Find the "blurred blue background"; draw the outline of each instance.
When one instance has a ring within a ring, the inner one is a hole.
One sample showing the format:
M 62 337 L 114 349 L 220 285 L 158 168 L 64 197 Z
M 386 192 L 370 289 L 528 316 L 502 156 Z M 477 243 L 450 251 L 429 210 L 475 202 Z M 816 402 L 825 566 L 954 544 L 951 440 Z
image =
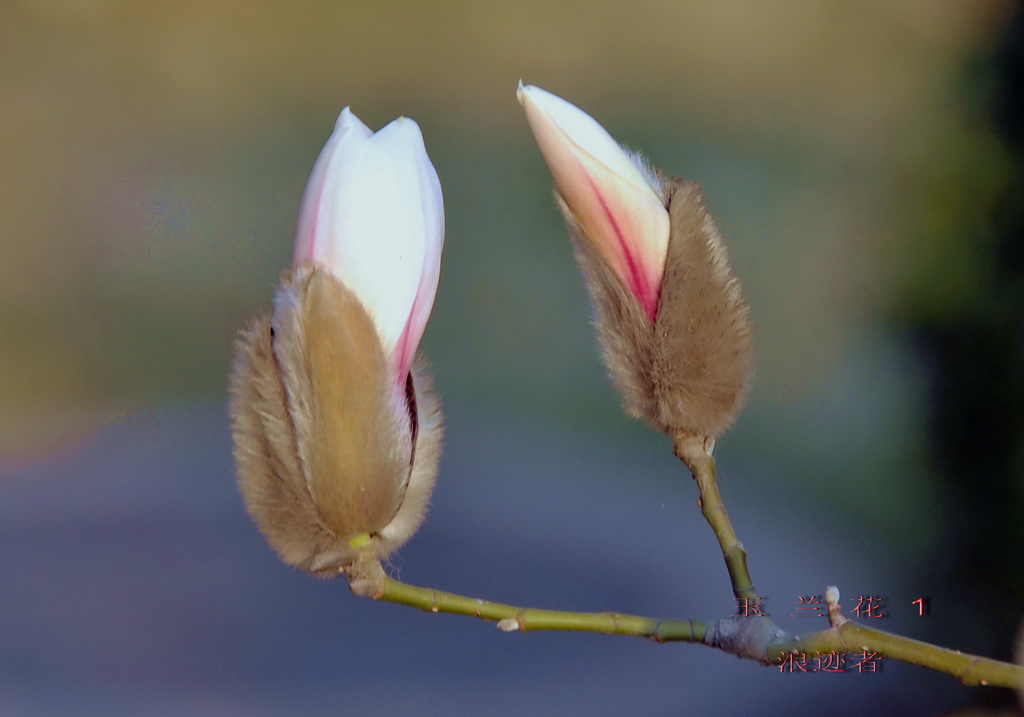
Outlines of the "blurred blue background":
M 855 4 L 832 0 L 420 2 L 187 0 L 163 5 L 116 0 L 8 0 L 0 9 L 0 492 L 0 715 L 353 714 L 592 715 L 763 714 L 948 714 L 969 704 L 997 709 L 1011 704 L 1007 691 L 964 688 L 951 678 L 889 661 L 878 674 L 790 675 L 697 646 L 578 634 L 503 634 L 487 623 L 358 600 L 341 581 L 319 582 L 280 564 L 249 521 L 234 488 L 224 388 L 235 331 L 268 304 L 277 275 L 289 261 L 291 233 L 304 181 L 342 106 L 376 128 L 402 113 L 419 121 L 446 195 L 447 235 L 440 290 L 424 342 L 447 415 L 447 443 L 430 517 L 390 567 L 404 581 L 516 604 L 700 619 L 728 616 L 734 607 L 718 548 L 694 504 L 697 492 L 664 438 L 623 417 L 599 362 L 585 298 L 544 166 L 513 93 L 520 77 L 572 100 L 664 170 L 702 183 L 729 245 L 757 325 L 758 370 L 749 407 L 717 449 L 722 491 L 769 612 L 786 630 L 809 630 L 808 620 L 790 618 L 796 599 L 838 584 L 846 599 L 872 593 L 888 600 L 881 628 L 1007 660 L 1024 607 L 1023 444 L 1024 290 L 1021 227 L 1021 33 L 1016 4 L 1005 0 L 915 0 Z M 917 616 L 919 597 L 930 597 L 931 615 Z

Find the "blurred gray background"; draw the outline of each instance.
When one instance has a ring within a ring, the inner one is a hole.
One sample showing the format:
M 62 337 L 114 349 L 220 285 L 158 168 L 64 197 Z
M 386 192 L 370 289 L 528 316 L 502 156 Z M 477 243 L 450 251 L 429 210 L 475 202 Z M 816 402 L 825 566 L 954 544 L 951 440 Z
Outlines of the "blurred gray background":
M 268 304 L 276 277 L 289 261 L 291 233 L 305 178 L 344 105 L 375 129 L 401 113 L 419 121 L 446 195 L 447 233 L 439 293 L 424 343 L 446 411 L 448 438 L 431 515 L 390 568 L 410 583 L 521 605 L 703 619 L 727 616 L 734 608 L 721 556 L 695 505 L 696 490 L 664 438 L 623 417 L 597 356 L 584 292 L 552 196 L 549 176 L 513 94 L 519 78 L 568 98 L 666 171 L 702 183 L 729 245 L 757 325 L 758 372 L 747 410 L 716 450 L 723 494 L 769 612 L 786 630 L 824 627 L 792 615 L 796 599 L 837 583 L 845 597 L 886 597 L 883 629 L 1007 660 L 1024 607 L 1024 428 L 1024 263 L 1021 176 L 1021 19 L 1008 0 L 908 0 L 856 3 L 828 0 L 433 2 L 190 0 L 160 5 L 114 0 L 8 0 L 0 3 L 0 659 L 0 715 L 401 715 L 950 714 L 967 706 L 1009 710 L 1009 692 L 962 687 L 952 678 L 889 661 L 878 674 L 784 674 L 698 646 L 579 634 L 502 634 L 488 623 L 360 600 L 340 581 L 320 582 L 281 565 L 248 520 L 234 487 L 224 396 L 234 333 Z M 914 599 L 930 598 L 931 614 L 918 617 Z

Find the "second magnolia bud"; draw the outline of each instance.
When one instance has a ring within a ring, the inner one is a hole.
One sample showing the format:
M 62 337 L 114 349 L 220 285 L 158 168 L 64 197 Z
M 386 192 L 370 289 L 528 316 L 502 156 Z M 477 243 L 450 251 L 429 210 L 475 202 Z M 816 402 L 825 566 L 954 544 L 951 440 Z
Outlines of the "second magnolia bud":
M 555 177 L 559 199 L 596 314 L 597 331 L 610 377 L 622 396 L 625 410 L 673 436 L 690 435 L 715 439 L 731 426 L 743 405 L 753 371 L 752 327 L 738 280 L 731 271 L 723 237 L 707 209 L 697 184 L 663 177 L 634 154 L 625 152 L 591 117 L 568 102 L 535 87 L 520 88 L 518 92 L 539 145 Z

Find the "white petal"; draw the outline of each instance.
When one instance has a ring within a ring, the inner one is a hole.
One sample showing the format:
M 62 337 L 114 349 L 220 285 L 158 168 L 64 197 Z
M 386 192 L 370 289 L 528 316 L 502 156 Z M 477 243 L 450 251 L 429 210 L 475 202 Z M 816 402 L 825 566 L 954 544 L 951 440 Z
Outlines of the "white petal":
M 334 130 L 319 155 L 306 185 L 300 205 L 293 249 L 293 264 L 313 260 L 315 230 L 322 197 L 324 180 L 331 164 L 335 162 L 343 139 L 347 138 L 347 144 L 372 136 L 373 132 L 352 113 L 349 107 L 345 107 L 340 114 Z
M 434 302 L 439 276 L 444 233 L 443 199 L 440 182 L 435 169 L 427 156 L 419 127 L 413 120 L 403 117 L 394 121 L 379 131 L 374 139 L 387 147 L 395 159 L 401 163 L 400 171 L 406 176 L 415 178 L 415 192 L 418 198 L 422 215 L 424 238 L 422 262 L 418 288 L 410 312 L 408 324 L 396 348 L 396 372 L 403 377 L 409 368 Z
M 542 154 L 550 169 L 560 193 L 575 219 L 604 260 L 634 294 L 652 319 L 656 314 L 670 231 L 668 214 L 660 185 L 656 190 L 630 157 L 593 118 L 564 100 L 539 88 L 520 86 L 517 93 Z
M 594 118 L 579 108 L 560 97 L 538 87 L 531 85 L 519 88 L 518 93 L 534 104 L 550 118 L 581 150 L 595 159 L 624 180 L 656 193 L 655 188 L 640 171 L 623 149 Z
M 375 323 L 386 355 L 390 355 L 404 330 L 419 286 L 424 254 L 424 230 L 416 183 L 393 157 L 376 145 L 371 140 L 349 148 L 339 157 L 338 166 L 328 173 L 325 183 L 316 239 L 315 259 L 336 274 L 359 298 Z
M 346 107 L 317 161 L 304 194 L 295 238 L 294 263 L 313 262 L 330 270 L 358 296 L 377 327 L 385 354 L 391 359 L 397 380 L 403 383 L 436 293 L 443 233 L 443 203 L 439 180 L 425 150 L 418 125 L 408 118 L 398 118 L 375 134 Z

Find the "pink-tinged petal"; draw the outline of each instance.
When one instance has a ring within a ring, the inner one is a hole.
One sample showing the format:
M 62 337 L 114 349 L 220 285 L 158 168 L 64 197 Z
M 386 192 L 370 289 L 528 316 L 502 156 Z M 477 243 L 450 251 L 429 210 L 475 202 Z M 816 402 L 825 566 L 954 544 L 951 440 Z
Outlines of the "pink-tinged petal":
M 353 139 L 367 139 L 374 133 L 352 113 L 349 107 L 345 107 L 337 120 L 334 131 L 321 151 L 305 187 L 300 206 L 293 248 L 293 263 L 312 262 L 314 249 L 313 245 L 317 222 L 317 215 L 321 202 L 325 175 L 329 170 L 329 166 L 339 155 L 339 147 L 347 136 L 349 145 Z
M 411 119 L 399 118 L 378 132 L 374 139 L 388 146 L 393 157 L 401 158 L 403 174 L 416 179 L 415 191 L 420 201 L 424 241 L 420 275 L 417 289 L 405 327 L 396 345 L 392 360 L 393 369 L 397 380 L 402 383 L 407 375 L 433 306 L 440 274 L 440 264 L 444 235 L 443 194 L 438 176 L 427 154 L 418 125 Z
M 525 111 L 532 130 L 563 198 L 582 228 L 605 260 L 631 290 L 652 319 L 656 313 L 669 237 L 669 216 L 663 199 L 630 157 L 592 117 L 563 99 L 537 87 L 520 85 L 517 95 Z
M 380 336 L 385 356 L 391 356 L 406 325 L 419 284 L 424 250 L 422 220 L 418 207 L 410 208 L 410 201 L 418 205 L 414 184 L 371 140 L 347 152 L 334 170 L 328 173 L 324 182 L 324 193 L 315 234 L 314 261 L 328 268 L 357 295 L 372 318 Z
M 346 108 L 316 163 L 304 196 L 295 239 L 294 262 L 312 262 L 327 268 L 358 296 L 374 323 L 397 384 L 403 387 L 436 293 L 443 232 L 443 203 L 439 180 L 427 156 L 418 126 L 410 119 L 400 118 L 374 134 Z

